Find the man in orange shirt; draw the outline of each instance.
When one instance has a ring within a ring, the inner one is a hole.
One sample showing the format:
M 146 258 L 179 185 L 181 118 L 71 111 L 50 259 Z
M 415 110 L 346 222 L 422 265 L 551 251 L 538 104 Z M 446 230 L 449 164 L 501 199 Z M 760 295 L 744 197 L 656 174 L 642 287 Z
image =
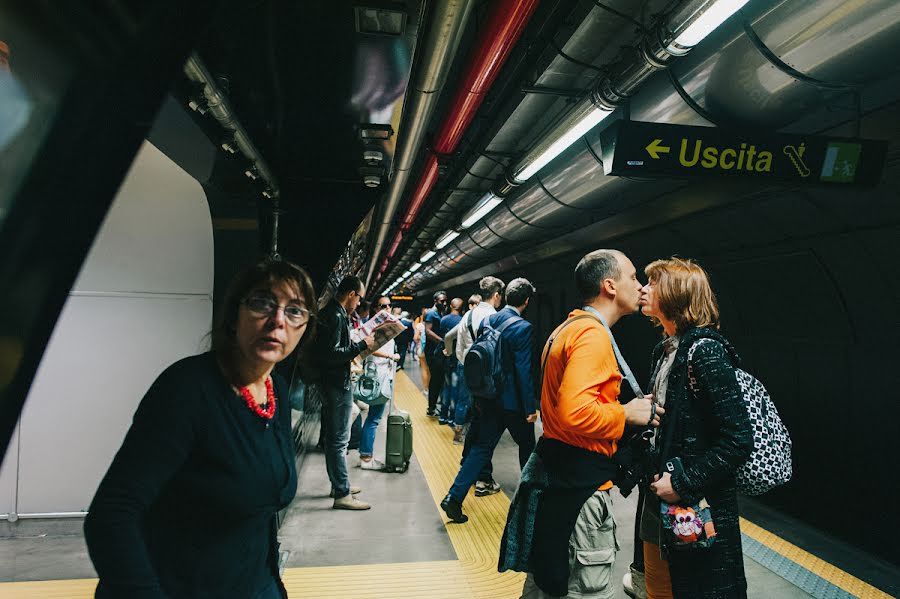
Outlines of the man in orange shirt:
M 528 570 L 521 598 L 532 599 L 563 596 L 578 599 L 614 597 L 610 579 L 617 546 L 610 494 L 615 467 L 611 460 L 626 425 L 657 426 L 664 411 L 652 403 L 652 396 L 639 397 L 622 406 L 618 400 L 622 378 L 610 328 L 623 316 L 638 311 L 641 286 L 634 265 L 623 253 L 613 250 L 598 250 L 584 256 L 575 269 L 575 281 L 584 303 L 584 309 L 571 311 L 567 320 L 554 331 L 544 348 L 541 414 L 545 432 L 528 465 L 535 464 L 533 488 L 523 490 L 526 472 L 516 498 L 537 490 L 538 500 L 522 501 L 522 507 L 513 504 L 501 552 L 500 569 Z M 534 511 L 533 530 L 522 532 L 522 523 L 531 522 L 524 512 Z M 566 539 L 568 539 L 568 580 L 566 575 Z

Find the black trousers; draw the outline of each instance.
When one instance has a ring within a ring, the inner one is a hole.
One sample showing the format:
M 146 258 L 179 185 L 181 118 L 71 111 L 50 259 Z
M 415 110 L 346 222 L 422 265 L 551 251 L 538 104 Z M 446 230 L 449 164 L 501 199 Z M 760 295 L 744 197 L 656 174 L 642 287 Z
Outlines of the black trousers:
M 480 416 L 480 411 L 476 409 L 473 404 L 469 411 L 469 417 L 470 421 L 468 431 L 464 439 L 464 445 L 460 465 L 464 462 L 471 449 L 477 441 L 479 434 L 481 425 Z M 489 460 L 486 465 L 482 468 L 478 476 L 477 481 L 488 483 L 492 483 L 493 479 L 492 475 L 493 469 L 492 460 Z
M 444 384 L 445 357 L 435 358 L 430 350 L 425 350 L 430 352 L 426 354 L 426 362 L 429 368 L 430 374 L 430 379 L 428 391 L 428 407 L 429 413 L 435 414 L 437 404 Z

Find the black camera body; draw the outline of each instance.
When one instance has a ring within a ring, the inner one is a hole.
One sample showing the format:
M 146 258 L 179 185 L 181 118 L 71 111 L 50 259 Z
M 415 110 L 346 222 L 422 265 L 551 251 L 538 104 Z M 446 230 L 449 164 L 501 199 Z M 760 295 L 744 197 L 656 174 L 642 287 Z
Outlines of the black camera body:
M 637 431 L 620 445 L 613 459 L 619 468 L 614 482 L 619 489 L 623 497 L 628 497 L 637 484 L 648 484 L 658 470 L 659 455 L 651 440 L 654 434 L 654 429 L 646 428 Z

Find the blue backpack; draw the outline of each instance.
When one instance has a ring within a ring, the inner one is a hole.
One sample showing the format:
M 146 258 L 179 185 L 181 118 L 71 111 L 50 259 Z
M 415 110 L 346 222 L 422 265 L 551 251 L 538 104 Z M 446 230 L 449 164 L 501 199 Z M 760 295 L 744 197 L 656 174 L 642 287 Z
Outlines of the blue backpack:
M 464 376 L 470 393 L 475 397 L 486 399 L 498 399 L 503 383 L 501 334 L 508 326 L 523 319 L 518 316 L 512 316 L 496 329 L 490 325 L 487 319 L 483 321 L 478 337 L 466 355 L 464 363 Z

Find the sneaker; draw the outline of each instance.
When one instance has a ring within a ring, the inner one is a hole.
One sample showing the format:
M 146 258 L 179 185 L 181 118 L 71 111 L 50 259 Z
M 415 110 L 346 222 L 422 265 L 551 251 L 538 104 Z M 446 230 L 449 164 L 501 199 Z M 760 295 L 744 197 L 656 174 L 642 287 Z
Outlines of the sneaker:
M 351 486 L 350 489 L 350 495 L 353 495 L 358 494 L 361 492 L 361 488 L 357 486 Z M 333 498 L 334 496 L 334 489 L 332 489 L 329 494 L 329 497 Z
M 438 418 L 438 414 L 434 411 L 430 410 L 426 410 L 426 416 L 430 418 Z
M 454 430 L 453 445 L 463 445 L 464 441 L 464 428 L 461 426 L 454 426 Z M 476 485 L 477 488 L 477 482 Z
M 637 570 L 632 566 L 624 576 L 622 582 L 624 591 L 627 595 L 636 599 L 647 599 L 645 583 L 645 574 Z
M 384 469 L 384 463 L 374 458 L 368 461 L 360 460 L 358 467 L 364 470 L 374 470 L 379 471 Z
M 501 490 L 500 484 L 495 481 L 486 482 L 478 481 L 476 483 L 475 497 L 481 497 L 496 494 Z
M 333 509 L 354 510 L 367 510 L 371 508 L 371 505 L 363 501 L 359 500 L 351 494 L 344 497 L 334 500 Z
M 462 512 L 462 504 L 454 499 L 448 494 L 442 501 L 440 505 L 441 509 L 445 512 L 452 522 L 459 523 L 464 523 L 468 521 L 468 517 Z

